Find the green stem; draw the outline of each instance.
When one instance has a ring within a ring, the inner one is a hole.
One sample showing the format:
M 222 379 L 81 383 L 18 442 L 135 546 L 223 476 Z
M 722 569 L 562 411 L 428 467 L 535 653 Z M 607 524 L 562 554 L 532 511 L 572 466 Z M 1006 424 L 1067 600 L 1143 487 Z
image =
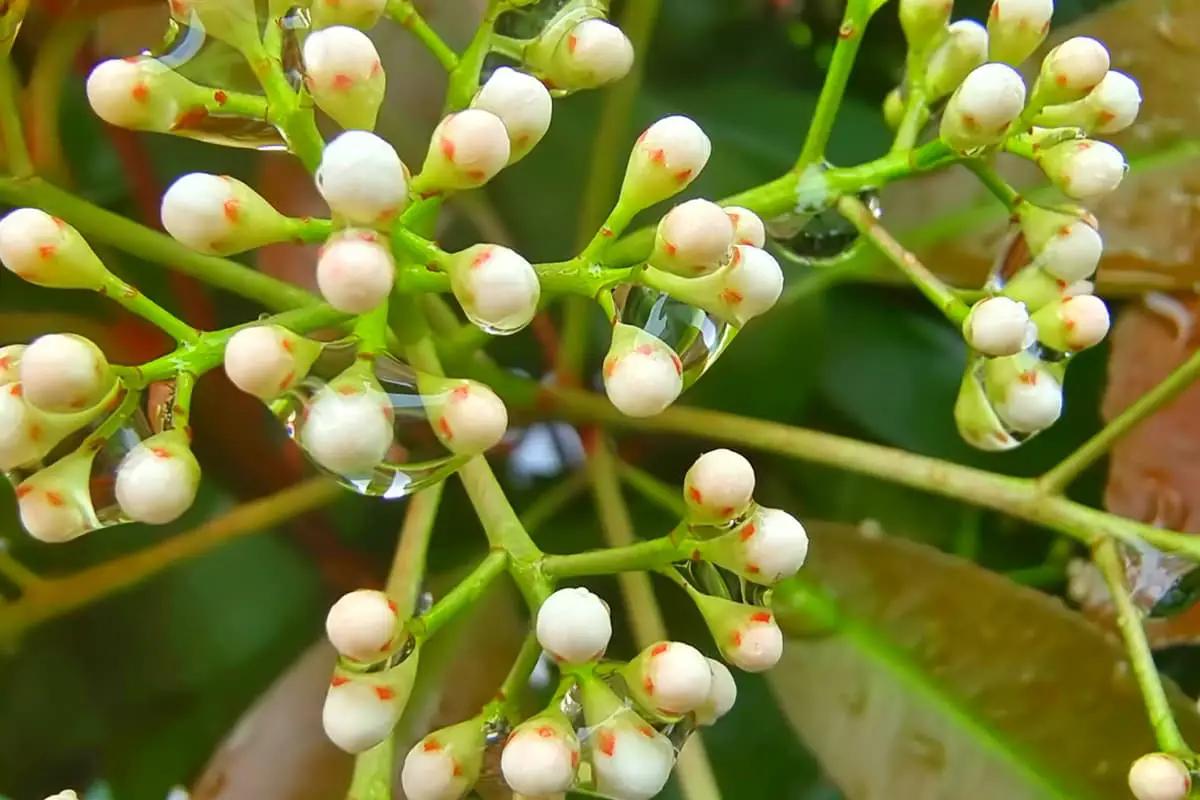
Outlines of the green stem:
M 665 511 L 679 518 L 684 518 L 688 512 L 681 488 L 672 486 L 650 473 L 623 461 L 619 463 L 618 470 L 622 480 L 645 498 L 655 503 Z
M 1200 376 L 1200 353 L 1195 353 L 1164 380 L 1137 400 L 1069 456 L 1041 477 L 1038 482 L 1042 490 L 1051 494 L 1061 492 L 1080 474 L 1099 459 L 1121 438 L 1136 426 L 1175 399 Z
M 393 735 L 389 735 L 385 740 L 357 756 L 355 760 L 353 776 L 346 800 L 389 800 L 393 797 L 392 776 L 394 771 L 395 743 Z
M 447 72 L 454 72 L 460 60 L 457 55 L 428 24 L 409 0 L 390 0 L 387 4 L 387 12 L 395 21 L 415 35 L 440 63 Z
M 498 692 L 498 700 L 515 705 L 523 690 L 528 684 L 529 678 L 535 668 L 542 653 L 542 648 L 536 637 L 535 633 L 531 632 L 525 637 L 521 648 Z
M 480 87 L 480 74 L 490 46 L 494 26 L 504 5 L 498 0 L 488 0 L 483 17 L 471 42 L 458 60 L 457 64 L 450 73 L 449 85 L 446 96 L 446 105 L 448 111 L 466 108 Z
M 282 131 L 290 149 L 301 161 L 309 172 L 315 172 L 320 163 L 325 143 L 317 127 L 312 109 L 301 104 L 299 95 L 292 88 L 287 79 L 278 53 L 268 45 L 246 55 L 247 59 L 267 98 L 268 117 Z M 273 35 L 278 31 L 279 25 L 267 25 L 267 32 Z
M 531 536 L 548 523 L 580 495 L 586 486 L 586 473 L 576 472 L 568 475 L 554 485 L 542 492 L 521 512 L 520 519 L 526 530 Z
M 1116 607 L 1118 624 L 1152 725 L 1160 748 L 1164 751 L 1182 757 L 1191 757 L 1192 753 L 1176 724 L 1149 646 L 1146 640 L 1140 613 L 1132 601 L 1126 582 L 1125 570 L 1116 545 L 1111 539 L 1097 544 L 1093 551 L 1093 557 L 1105 580 Z
M 686 558 L 690 548 L 675 544 L 668 536 L 640 542 L 563 555 L 547 555 L 542 562 L 542 572 L 556 580 L 576 577 L 620 573 L 641 570 L 655 569 Z M 605 511 L 601 510 L 602 522 Z
M 803 173 L 809 166 L 822 160 L 858 53 L 870 14 L 868 4 L 858 0 L 850 0 L 847 4 L 839 31 L 839 35 L 801 152 L 792 171 L 798 174 Z
M 415 611 L 420 596 L 428 549 L 444 488 L 444 482 L 438 482 L 414 494 L 409 501 L 385 590 L 388 595 L 397 605 L 397 616 L 401 619 L 409 619 Z
M 846 195 L 839 199 L 837 205 L 839 211 L 886 257 L 901 270 L 920 291 L 956 326 L 960 326 L 970 310 L 949 287 L 923 265 L 914 254 L 902 247 L 882 226 L 864 203 L 854 196 Z
M 132 313 L 150 322 L 180 343 L 185 344 L 195 343 L 200 335 L 198 331 L 178 318 L 143 294 L 139 290 L 110 274 L 101 292 Z
M 34 175 L 34 168 L 25 138 L 19 111 L 19 94 L 21 89 L 18 77 L 7 52 L 0 59 L 0 136 L 3 140 L 3 145 L 8 171 L 17 178 L 26 178 Z
M 173 402 L 172 403 L 171 427 L 178 430 L 186 430 L 190 423 L 190 416 L 193 394 L 197 378 L 194 373 L 187 371 L 182 371 L 176 374 Z
M 962 163 L 977 176 L 980 181 L 1008 210 L 1014 211 L 1021 201 L 1020 194 L 999 175 L 993 166 L 978 158 L 965 159 Z
M 485 594 L 492 582 L 503 573 L 508 565 L 508 555 L 502 550 L 492 550 L 468 575 L 438 601 L 429 611 L 413 620 L 414 633 L 423 641 L 427 641 L 464 609 L 473 605 Z
M 890 153 L 909 151 L 914 145 L 924 124 L 928 119 L 928 110 L 924 88 L 916 81 L 909 81 L 913 84 L 906 102 L 904 114 L 895 136 Z
M 374 356 L 386 352 L 388 347 L 388 335 L 390 331 L 388 320 L 389 302 L 386 300 L 377 307 L 359 317 L 354 326 L 354 334 L 359 340 L 359 354 Z

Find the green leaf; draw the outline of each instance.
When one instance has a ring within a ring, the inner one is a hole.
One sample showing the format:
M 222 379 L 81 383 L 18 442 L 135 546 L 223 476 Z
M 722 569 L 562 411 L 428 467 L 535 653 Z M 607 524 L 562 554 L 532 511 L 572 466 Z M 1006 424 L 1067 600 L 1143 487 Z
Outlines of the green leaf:
M 1157 749 L 1130 667 L 1117 643 L 1060 602 L 936 550 L 903 539 L 870 537 L 844 526 L 811 524 L 812 557 L 799 578 L 780 585 L 774 597 L 780 623 L 791 636 L 782 664 L 768 676 L 793 726 L 849 797 L 1091 800 L 1124 797 L 1127 766 L 1138 756 Z M 1200 714 L 1172 683 L 1168 686 L 1185 739 L 1200 739 Z

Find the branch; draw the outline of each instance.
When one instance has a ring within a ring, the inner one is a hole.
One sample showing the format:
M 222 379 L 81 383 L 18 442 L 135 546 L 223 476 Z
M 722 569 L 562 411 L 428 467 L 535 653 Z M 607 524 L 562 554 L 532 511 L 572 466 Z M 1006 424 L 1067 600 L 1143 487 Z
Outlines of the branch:
M 387 7 L 387 14 L 399 24 L 414 34 L 439 62 L 447 72 L 453 72 L 459 64 L 458 56 L 427 23 L 409 0 L 389 0 Z
M 25 138 L 18 108 L 18 99 L 21 88 L 18 77 L 8 53 L 6 51 L 0 61 L 0 136 L 3 140 L 4 151 L 9 172 L 20 178 L 27 178 L 34 174 L 33 164 Z

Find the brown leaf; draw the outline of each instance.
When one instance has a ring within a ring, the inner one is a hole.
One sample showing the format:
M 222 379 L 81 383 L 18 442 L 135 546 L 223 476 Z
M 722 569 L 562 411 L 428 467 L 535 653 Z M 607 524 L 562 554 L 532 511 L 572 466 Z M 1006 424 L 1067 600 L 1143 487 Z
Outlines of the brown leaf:
M 1125 772 L 1138 755 L 1157 749 L 1128 661 L 1112 634 L 1103 633 L 1060 602 L 967 562 L 906 539 L 865 535 L 850 527 L 806 523 L 812 542 L 811 557 L 800 576 L 776 589 L 775 610 L 790 638 L 781 665 L 767 675 L 788 718 L 850 800 L 921 798 L 925 800 L 1022 800 L 1026 798 L 1102 799 L 1126 797 Z M 1169 689 L 1184 736 L 1193 742 L 1200 738 L 1200 716 L 1188 698 L 1171 685 Z M 830 620 L 829 628 L 813 628 L 813 617 Z

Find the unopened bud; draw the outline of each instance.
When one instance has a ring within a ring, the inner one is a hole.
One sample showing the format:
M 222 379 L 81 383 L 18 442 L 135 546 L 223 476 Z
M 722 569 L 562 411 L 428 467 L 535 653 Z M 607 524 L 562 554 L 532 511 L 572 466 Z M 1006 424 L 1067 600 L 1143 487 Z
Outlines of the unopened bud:
M 736 245 L 726 268 L 713 275 L 711 279 L 720 283 L 718 302 L 722 311 L 721 316 L 740 327 L 752 319 L 767 312 L 775 305 L 782 293 L 784 284 L 783 272 L 777 260 L 765 249 L 743 245 Z
M 0 347 L 0 387 L 15 382 L 19 380 L 19 365 L 27 345 L 18 344 Z
M 1025 203 L 1017 211 L 1023 236 L 1036 265 L 1041 267 L 1050 275 L 1067 284 L 1090 278 L 1097 268 L 1103 251 L 1103 242 L 1093 216 L 1080 209 L 1065 211 L 1044 208 Z
M 693 647 L 681 642 L 658 642 L 647 648 L 620 670 L 630 691 L 639 704 L 659 717 L 674 718 L 692 712 L 706 702 L 712 689 L 712 674 L 705 657 Z
M 689 521 L 695 524 L 716 525 L 727 523 L 743 514 L 751 506 L 756 479 L 753 468 L 749 461 L 739 453 L 723 448 L 705 452 L 690 467 L 684 478 L 684 497 L 688 507 Z
M 485 742 L 485 724 L 481 719 L 473 718 L 459 724 L 433 731 L 418 742 L 407 754 L 401 772 L 401 781 L 407 800 L 453 800 L 464 796 L 477 781 L 483 764 Z
M 200 484 L 201 469 L 190 448 L 189 437 L 184 430 L 167 430 L 153 436 L 138 444 L 126 454 L 117 469 L 115 484 L 115 498 L 123 513 L 132 520 L 148 524 L 161 525 L 172 522 L 182 516 L 193 504 Z
M 97 404 L 113 387 L 116 379 L 102 351 L 90 340 L 74 334 L 48 334 L 33 341 L 24 351 L 20 364 L 20 378 L 26 403 L 44 411 L 62 413 L 82 411 Z
M 205 34 L 224 41 L 245 53 L 254 51 L 259 45 L 259 24 L 256 4 L 245 0 L 172 0 L 169 4 L 171 15 L 178 22 L 201 29 Z
M 702 557 L 737 574 L 754 583 L 770 586 L 796 574 L 803 565 L 807 557 L 809 546 L 808 536 L 803 526 L 795 517 L 783 510 L 758 507 L 753 515 L 734 530 L 716 538 L 707 540 L 698 545 Z
M 73 790 L 65 790 L 49 797 L 45 798 L 45 800 L 79 800 L 77 793 Z
M 1013 355 L 1024 349 L 1031 343 L 1033 331 L 1030 326 L 1030 317 L 1025 305 L 1002 295 L 982 299 L 974 305 L 963 324 L 963 335 L 968 346 L 984 355 L 993 357 Z
M 1041 153 L 1036 161 L 1055 186 L 1067 196 L 1080 201 L 1095 201 L 1115 190 L 1120 184 L 1128 168 L 1124 157 L 1120 150 L 1107 142 L 1085 139 L 1061 143 Z
M 1077 352 L 1099 344 L 1108 333 L 1110 326 L 1110 314 L 1103 300 L 1091 294 L 1082 294 L 1065 298 L 1042 308 L 1034 315 L 1033 320 L 1037 326 L 1040 342 L 1060 352 Z
M 1173 756 L 1162 753 L 1153 753 L 1140 757 L 1131 767 L 1128 776 L 1128 785 L 1136 800 L 1186 800 L 1191 789 L 1191 779 L 1189 770 L 1181 761 Z
M 603 682 L 592 676 L 580 681 L 583 711 L 590 733 L 586 741 L 597 789 L 602 794 L 627 800 L 650 800 L 662 791 L 674 766 L 675 752 L 669 740 L 633 711 Z
M 411 694 L 417 671 L 419 650 L 415 650 L 400 663 L 382 672 L 364 673 L 351 672 L 340 666 L 335 669 L 324 703 L 322 716 L 323 726 L 327 736 L 340 749 L 353 754 L 362 753 L 386 739 L 401 717 Z
M 1100 83 L 1109 69 L 1110 62 L 1109 53 L 1103 44 L 1090 37 L 1072 37 L 1052 49 L 1043 60 L 1041 69 L 1031 94 L 1031 105 L 1038 107 L 1072 102 L 1082 99 Z
M 569 30 L 546 56 L 537 59 L 542 72 L 553 88 L 575 90 L 595 88 L 618 80 L 628 73 L 633 64 L 635 56 L 632 44 L 620 29 L 605 20 L 592 18 L 584 20 Z
M 471 456 L 483 453 L 500 443 L 507 430 L 508 418 L 506 406 L 496 393 L 484 384 L 466 379 L 450 379 L 421 374 L 418 380 L 433 430 L 444 446 L 454 454 Z
M 426 158 L 420 173 L 414 181 L 414 191 L 426 194 L 438 193 L 449 190 L 465 190 L 479 187 L 491 180 L 509 161 L 511 152 L 508 132 L 499 116 L 479 108 L 469 108 L 445 117 L 434 130 Z
M 968 360 L 954 408 L 954 416 L 957 429 L 964 441 L 978 449 L 990 452 L 1010 450 L 1018 446 L 1021 440 L 1013 436 L 1008 427 L 1000 420 L 979 376 L 979 366 L 982 360 L 977 357 Z
M 319 390 L 312 401 L 300 432 L 299 441 L 317 465 L 334 474 L 362 477 L 369 474 L 384 460 L 394 441 L 394 412 L 387 394 L 373 376 L 351 369 Z
M 234 333 L 226 344 L 224 368 L 232 383 L 242 391 L 264 400 L 273 399 L 294 386 L 305 377 L 321 351 L 321 345 L 277 325 L 255 325 L 241 329 Z
M 926 96 L 929 102 L 937 101 L 953 92 L 970 73 L 987 61 L 988 45 L 988 32 L 981 24 L 973 20 L 964 19 L 947 26 L 945 40 L 935 49 L 928 62 L 926 74 Z
M 971 71 L 948 101 L 938 133 L 948 146 L 962 154 L 1003 141 L 1010 124 L 1019 116 L 1025 105 L 1025 85 L 1019 73 L 1009 66 L 999 63 L 987 63 Z
M 315 179 L 317 188 L 333 213 L 349 224 L 373 227 L 388 226 L 404 209 L 408 200 L 409 172 L 391 145 L 383 139 L 367 131 L 344 131 L 325 146 Z
M 490 112 L 501 120 L 508 134 L 510 147 L 509 164 L 517 162 L 532 150 L 549 129 L 553 108 L 551 96 L 543 83 L 533 76 L 508 67 L 501 67 L 495 70 L 471 102 L 471 107 Z
M 540 297 L 540 283 L 532 265 L 516 251 L 497 245 L 481 244 L 453 254 L 444 266 L 450 275 L 451 289 L 471 323 L 495 335 L 508 335 L 518 332 L 529 324 L 535 315 Z
M 732 674 L 724 664 L 715 660 L 705 658 L 710 668 L 711 680 L 710 692 L 703 704 L 695 710 L 696 721 L 702 725 L 711 725 L 730 711 L 735 703 L 737 696 L 737 686 Z
M 193 250 L 204 253 L 226 255 L 244 252 L 269 244 L 286 240 L 291 234 L 292 222 L 280 213 L 266 200 L 246 184 L 229 176 L 203 173 L 189 173 L 176 180 L 163 195 L 161 203 L 161 217 L 163 226 L 171 236 Z
M 1036 359 L 1022 355 L 989 360 L 984 366 L 984 385 L 1000 420 L 1009 428 L 1020 433 L 1033 434 L 1049 428 L 1062 415 L 1063 395 L 1060 381 Z
M 1054 8 L 1053 0 L 993 0 L 988 19 L 989 47 L 989 60 L 1017 66 L 1026 60 L 1041 44 L 1049 30 Z
M 662 219 L 657 228 L 655 243 L 649 262 L 657 268 L 686 277 L 709 274 L 722 265 L 729 256 L 734 242 L 735 230 L 733 221 L 726 211 L 716 204 L 704 199 L 692 199 L 672 208 Z
M 557 590 L 546 599 L 538 610 L 536 618 L 536 633 L 539 644 L 559 663 L 578 664 L 597 660 L 604 654 L 612 634 L 611 616 L 607 605 L 597 596 L 584 587 Z
M 547 711 L 520 724 L 512 732 L 505 744 L 501 756 L 501 771 L 505 782 L 514 792 L 531 797 L 553 796 L 568 790 L 574 781 L 580 758 L 580 743 L 570 722 L 559 712 Z
M 388 297 L 395 279 L 395 265 L 389 248 L 375 231 L 347 229 L 335 235 L 321 249 L 316 268 L 317 283 L 322 295 L 331 306 L 340 311 L 351 314 L 362 314 L 377 307 Z
M 711 153 L 711 141 L 692 119 L 682 116 L 670 116 L 657 121 L 642 133 L 632 151 L 622 185 L 619 203 L 632 209 L 642 209 L 673 196 L 688 186 L 706 165 Z
M 760 672 L 768 670 L 778 662 L 783 653 L 783 635 L 771 612 L 760 607 L 744 604 L 718 597 L 694 593 L 693 597 L 724 659 L 730 664 L 748 672 Z
M 68 436 L 92 422 L 103 413 L 120 391 L 118 384 L 114 383 L 107 396 L 86 410 L 75 413 L 45 413 L 25 401 L 23 385 L 17 381 L 0 386 L 0 471 L 8 471 L 24 466 L 31 466 L 42 460 Z
M 111 275 L 76 229 L 63 221 L 36 208 L 19 208 L 0 218 L 0 260 L 8 270 L 30 283 L 53 288 L 100 290 Z
M 761 218 L 751 210 L 735 206 L 728 206 L 724 209 L 734 226 L 734 244 L 745 245 L 761 248 L 765 246 L 766 236 L 765 226 Z
M 386 8 L 386 0 L 311 0 L 310 13 L 313 27 L 318 30 L 337 25 L 351 26 L 363 30 L 371 29 L 380 19 Z
M 899 18 L 910 52 L 918 54 L 926 53 L 934 45 L 949 21 L 953 6 L 953 0 L 899 0 Z
M 903 121 L 906 105 L 906 100 L 903 87 L 899 86 L 892 89 L 885 97 L 882 108 L 884 118 L 887 125 L 892 131 L 898 130 Z
M 101 62 L 94 67 L 85 83 L 88 101 L 96 115 L 109 124 L 127 129 L 158 132 L 168 132 L 189 109 L 203 106 L 206 94 L 212 93 L 184 78 L 162 61 L 148 55 L 121 59 L 114 59 Z
M 606 393 L 611 403 L 623 414 L 633 417 L 648 417 L 660 413 L 673 403 L 682 391 L 682 363 L 678 355 L 661 339 L 635 326 L 619 323 L 613 326 L 612 340 L 603 365 L 603 380 Z
M 80 537 L 97 526 L 90 493 L 91 473 L 95 452 L 76 451 L 60 459 L 51 465 L 36 472 L 21 483 L 16 490 L 18 510 L 22 525 L 32 537 L 46 543 L 63 543 Z
M 371 130 L 375 127 L 379 109 L 383 101 L 386 88 L 386 77 L 377 51 L 371 39 L 355 27 L 337 25 L 311 32 L 304 43 L 305 85 L 317 106 L 345 129 Z
M 1126 74 L 1110 70 L 1093 90 L 1084 98 L 1075 102 L 1045 108 L 1035 121 L 1036 125 L 1054 128 L 1061 127 L 1078 127 L 1090 134 L 1112 134 L 1128 128 L 1136 120 L 1142 101 L 1139 85 Z
M 345 594 L 330 608 L 325 621 L 326 635 L 332 645 L 342 656 L 359 662 L 370 663 L 383 657 L 392 647 L 397 633 L 401 628 L 397 615 L 397 607 L 384 592 L 362 589 Z

